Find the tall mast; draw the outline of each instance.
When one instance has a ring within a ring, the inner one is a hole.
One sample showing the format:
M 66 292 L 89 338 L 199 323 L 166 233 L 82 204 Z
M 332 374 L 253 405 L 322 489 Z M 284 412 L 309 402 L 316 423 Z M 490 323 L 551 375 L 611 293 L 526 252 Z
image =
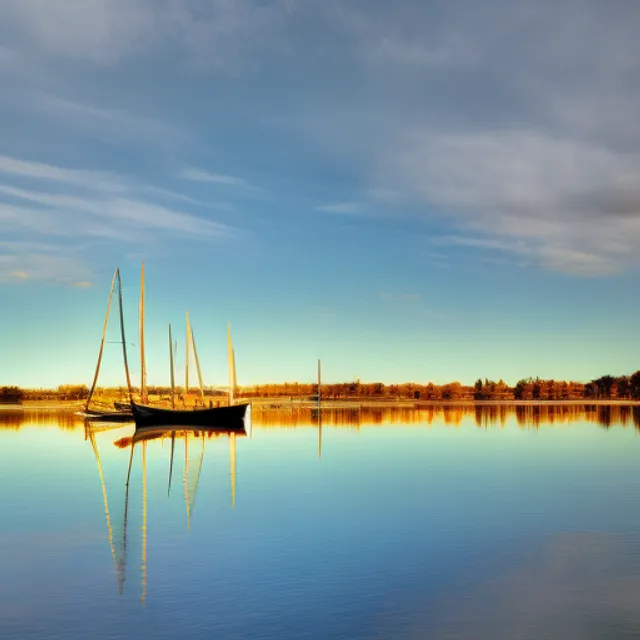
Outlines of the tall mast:
M 122 284 L 119 269 L 116 269 L 117 280 L 118 282 L 119 304 L 119 309 L 121 333 L 123 352 L 123 357 L 128 390 L 129 400 L 131 402 L 133 401 L 132 392 L 132 388 L 128 364 L 127 355 L 123 313 L 122 294 Z
M 103 329 L 97 364 L 92 385 L 85 406 L 85 410 L 87 410 L 96 387 L 102 358 L 106 335 L 112 300 L 118 271 L 116 268 L 112 281 L 109 295 L 107 309 Z
M 186 336 L 185 359 L 185 398 L 188 393 L 189 387 L 189 378 L 188 374 L 189 360 L 190 332 L 189 312 L 187 310 L 186 315 Z
M 321 361 L 322 360 L 318 359 L 318 380 L 317 393 L 318 403 L 320 403 L 321 399 Z
M 171 325 L 169 323 L 169 338 L 170 360 L 170 371 L 171 393 L 171 398 L 172 408 L 176 409 L 175 408 L 175 380 L 174 365 L 173 346 Z
M 231 339 L 230 330 L 230 323 L 228 323 L 228 374 L 229 378 L 228 383 L 229 388 L 228 395 L 228 404 L 231 405 L 233 404 L 236 387 L 235 360 L 235 355 Z
M 144 320 L 145 294 L 144 290 L 145 280 L 144 262 L 143 260 L 141 270 L 141 285 L 140 292 L 139 315 L 140 348 L 141 377 L 140 388 L 140 397 L 143 404 L 147 403 L 146 378 L 145 346 L 144 339 Z
M 199 384 L 200 389 L 201 397 L 204 398 L 204 389 L 202 375 L 198 356 L 196 347 L 192 328 L 190 328 L 191 342 L 192 345 L 197 372 Z

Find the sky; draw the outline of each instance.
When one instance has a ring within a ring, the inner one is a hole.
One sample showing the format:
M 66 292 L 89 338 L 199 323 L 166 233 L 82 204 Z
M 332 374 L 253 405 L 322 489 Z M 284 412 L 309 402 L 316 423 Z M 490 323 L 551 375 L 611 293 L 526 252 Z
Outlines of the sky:
M 135 382 L 139 377 L 137 313 L 141 261 L 146 265 L 146 337 L 148 383 L 169 383 L 168 323 L 178 339 L 178 377 L 184 375 L 184 313 L 189 310 L 206 385 L 226 383 L 226 326 L 231 323 L 239 384 L 313 380 L 321 357 L 325 381 L 472 382 L 480 376 L 514 382 L 523 377 L 587 380 L 600 375 L 631 373 L 640 367 L 637 282 L 640 238 L 640 43 L 640 4 L 631 0 L 443 1 L 231 0 L 21 0 L 0 3 L 0 384 L 43 386 L 91 382 L 114 268 L 122 270 L 127 342 Z M 100 383 L 121 384 L 124 380 L 114 315 Z

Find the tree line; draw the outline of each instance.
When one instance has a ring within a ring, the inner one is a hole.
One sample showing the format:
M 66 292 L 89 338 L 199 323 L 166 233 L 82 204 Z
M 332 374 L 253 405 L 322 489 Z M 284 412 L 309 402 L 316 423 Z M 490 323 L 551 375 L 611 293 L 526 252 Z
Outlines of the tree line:
M 586 383 L 535 378 L 520 379 L 513 388 L 502 380 L 478 379 L 472 387 L 456 381 L 442 385 L 410 383 L 385 385 L 381 382 L 363 382 L 356 380 L 350 382 L 322 384 L 320 391 L 322 399 L 363 399 L 431 401 L 468 400 L 528 400 L 552 401 L 594 399 L 640 400 L 640 370 L 628 376 L 617 376 L 605 375 Z M 89 388 L 85 385 L 62 385 L 55 389 L 24 389 L 14 386 L 0 387 L 0 404 L 33 400 L 51 400 L 78 401 L 88 398 Z M 318 394 L 318 385 L 314 383 L 284 382 L 240 387 L 234 395 L 238 398 L 283 398 L 316 399 Z M 96 397 L 125 397 L 127 393 L 126 387 L 96 389 Z M 149 386 L 148 395 L 163 397 L 171 394 L 170 388 Z M 225 391 L 209 388 L 204 390 L 206 397 L 224 395 Z M 184 388 L 176 388 L 175 394 L 184 395 Z M 200 391 L 190 388 L 190 395 L 197 395 Z

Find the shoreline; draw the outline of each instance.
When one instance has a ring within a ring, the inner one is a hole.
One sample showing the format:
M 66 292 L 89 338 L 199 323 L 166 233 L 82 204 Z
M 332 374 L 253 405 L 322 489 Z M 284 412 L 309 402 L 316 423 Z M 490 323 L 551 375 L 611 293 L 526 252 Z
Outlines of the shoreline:
M 530 407 L 543 406 L 640 406 L 640 400 L 620 399 L 588 399 L 554 400 L 445 400 L 364 399 L 332 399 L 322 400 L 320 406 L 324 409 L 359 409 L 394 408 L 412 410 L 421 410 L 440 407 L 501 407 L 526 406 Z M 83 408 L 85 402 L 71 401 L 28 401 L 21 404 L 0 404 L 0 412 L 14 412 L 34 410 L 57 411 L 71 410 L 78 411 Z M 274 397 L 250 399 L 239 398 L 239 400 L 251 402 L 254 408 L 261 409 L 318 408 L 318 402 L 313 400 Z

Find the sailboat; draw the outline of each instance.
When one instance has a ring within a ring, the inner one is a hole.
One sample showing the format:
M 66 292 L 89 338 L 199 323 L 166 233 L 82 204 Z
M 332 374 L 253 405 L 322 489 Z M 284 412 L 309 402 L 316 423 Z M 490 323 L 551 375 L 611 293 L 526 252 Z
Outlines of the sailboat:
M 136 403 L 131 398 L 131 409 L 137 429 L 169 425 L 194 426 L 205 428 L 224 428 L 239 432 L 245 431 L 245 416 L 251 403 L 242 403 L 234 404 L 234 396 L 236 388 L 235 357 L 230 332 L 230 325 L 228 329 L 229 377 L 228 406 L 198 409 L 182 410 L 175 409 L 174 390 L 174 376 L 171 326 L 169 326 L 169 341 L 172 393 L 172 408 L 168 409 L 148 406 Z M 193 350 L 198 375 L 201 397 L 204 398 L 204 388 L 202 380 L 202 375 L 188 312 L 186 316 L 186 346 L 185 393 L 189 388 L 188 369 L 189 347 Z M 141 323 L 141 344 L 143 344 L 143 329 Z M 141 313 L 143 316 L 143 296 L 141 302 Z M 144 363 L 143 351 L 141 355 Z
M 236 389 L 235 354 L 231 340 L 231 327 L 227 325 L 227 332 L 229 359 L 229 392 L 228 407 L 210 407 L 206 409 L 175 409 L 175 377 L 173 367 L 173 348 L 171 334 L 171 325 L 169 325 L 169 356 L 171 368 L 171 410 L 145 405 L 144 383 L 146 375 L 144 360 L 144 269 L 140 299 L 140 355 L 142 371 L 141 376 L 141 403 L 137 403 L 131 398 L 131 409 L 137 429 L 169 425 L 192 426 L 210 428 L 221 427 L 243 432 L 245 428 L 244 421 L 250 402 L 234 404 L 234 394 Z M 188 312 L 186 316 L 186 326 L 187 330 L 186 341 L 185 394 L 189 392 L 189 346 L 193 350 L 200 388 L 200 395 L 204 401 L 204 388 L 198 355 Z
M 118 289 L 118 297 L 121 337 L 125 371 L 129 398 L 131 402 L 132 392 L 127 358 L 125 334 L 123 316 L 121 272 L 116 268 L 112 281 L 109 296 L 96 368 L 92 385 L 85 404 L 84 411 L 80 414 L 87 420 L 96 420 L 112 422 L 126 422 L 132 419 L 131 407 L 127 404 L 114 402 L 114 410 L 90 409 L 90 404 L 95 391 L 101 365 L 112 300 L 116 285 Z

